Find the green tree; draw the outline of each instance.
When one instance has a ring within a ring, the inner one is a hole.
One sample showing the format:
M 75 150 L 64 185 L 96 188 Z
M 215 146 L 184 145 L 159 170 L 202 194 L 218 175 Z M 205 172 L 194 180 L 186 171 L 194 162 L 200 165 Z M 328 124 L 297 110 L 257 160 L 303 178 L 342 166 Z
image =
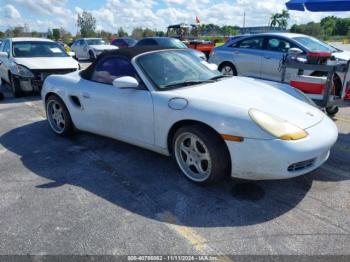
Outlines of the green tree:
M 156 34 L 156 32 L 148 28 L 147 28 L 143 30 L 143 37 L 154 37 Z
M 80 32 L 82 37 L 91 37 L 95 36 L 96 22 L 96 20 L 91 13 L 85 11 L 81 14 L 78 14 L 77 23 L 78 27 L 80 28 Z
M 18 37 L 23 36 L 24 31 L 24 27 L 22 26 L 18 26 L 14 27 L 11 31 L 12 31 L 12 37 Z
M 5 34 L 4 32 L 0 31 L 0 39 L 4 38 Z
M 323 18 L 320 23 L 321 26 L 323 31 L 326 36 L 330 36 L 334 35 L 335 31 L 336 21 L 338 19 L 334 16 L 330 16 Z
M 165 32 L 163 31 L 156 31 L 156 36 L 158 37 L 162 37 L 166 36 Z
M 120 28 L 119 26 L 118 31 L 117 33 L 118 37 L 123 37 L 128 36 L 128 33 L 125 31 L 124 30 L 121 26 Z
M 72 42 L 73 38 L 72 34 L 64 29 L 64 28 L 61 27 L 60 30 L 60 38 L 63 42 L 67 44 L 71 42 Z
M 56 28 L 52 30 L 52 35 L 54 40 L 57 41 L 59 40 L 61 36 L 60 35 L 60 29 Z
M 222 26 L 220 32 L 221 30 L 221 34 L 225 36 L 233 36 L 238 34 L 239 32 L 239 28 L 236 26 L 232 26 L 224 25 L 226 26 Z
M 334 34 L 337 35 L 347 35 L 348 29 L 350 25 L 350 19 L 348 18 L 344 18 L 346 19 L 337 19 L 335 23 Z
M 137 39 L 141 39 L 143 36 L 143 29 L 139 27 L 135 27 L 132 32 L 132 37 Z
M 32 37 L 38 37 L 39 36 L 38 32 L 34 31 L 32 31 L 31 34 Z
M 288 26 L 288 21 L 290 17 L 290 15 L 288 11 L 283 9 L 281 13 L 275 13 L 271 15 L 270 21 L 270 25 L 271 27 L 275 27 L 277 26 L 283 29 L 286 29 Z
M 49 29 L 48 28 L 47 35 L 48 40 L 49 39 L 53 39 L 53 34 L 51 30 Z

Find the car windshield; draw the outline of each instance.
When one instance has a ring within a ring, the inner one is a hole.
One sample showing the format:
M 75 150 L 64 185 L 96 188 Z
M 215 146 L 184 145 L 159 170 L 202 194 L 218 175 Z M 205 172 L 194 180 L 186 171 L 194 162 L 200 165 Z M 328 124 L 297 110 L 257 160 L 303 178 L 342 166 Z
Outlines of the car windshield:
M 104 40 L 100 39 L 87 39 L 86 41 L 88 45 L 105 45 L 106 43 Z
M 177 48 L 175 49 L 187 48 L 187 46 L 182 42 L 178 39 L 166 38 L 161 38 L 157 39 L 158 42 L 161 46 L 169 48 Z
M 340 51 L 335 48 L 315 38 L 303 36 L 304 37 L 298 37 L 292 38 L 296 41 L 305 47 L 310 51 L 320 51 L 331 52 L 335 52 Z
M 161 51 L 147 54 L 140 56 L 137 60 L 137 62 L 141 67 L 145 73 L 158 88 L 160 90 L 166 90 L 179 88 L 181 87 L 210 82 L 214 82 L 214 80 L 222 77 L 222 75 L 219 71 L 210 69 L 208 63 L 202 60 L 201 61 L 191 53 L 183 50 L 174 51 Z
M 38 41 L 24 41 L 22 42 L 13 42 L 13 50 L 12 48 L 13 57 L 23 58 L 32 57 L 67 57 L 68 55 L 63 49 L 61 46 L 54 42 Z

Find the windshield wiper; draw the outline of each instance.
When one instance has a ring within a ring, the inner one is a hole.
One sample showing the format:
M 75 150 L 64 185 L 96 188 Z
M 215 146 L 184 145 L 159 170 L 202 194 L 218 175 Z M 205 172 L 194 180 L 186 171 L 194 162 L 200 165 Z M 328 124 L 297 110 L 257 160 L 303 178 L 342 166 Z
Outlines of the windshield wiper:
M 192 80 L 180 82 L 178 82 L 166 85 L 166 86 L 163 87 L 167 88 L 175 87 L 188 86 L 195 85 L 205 83 L 212 83 L 215 81 L 211 79 L 207 80 Z
M 219 76 L 215 76 L 209 79 L 212 80 L 217 80 L 223 78 L 228 78 L 233 76 L 225 75 L 217 75 Z

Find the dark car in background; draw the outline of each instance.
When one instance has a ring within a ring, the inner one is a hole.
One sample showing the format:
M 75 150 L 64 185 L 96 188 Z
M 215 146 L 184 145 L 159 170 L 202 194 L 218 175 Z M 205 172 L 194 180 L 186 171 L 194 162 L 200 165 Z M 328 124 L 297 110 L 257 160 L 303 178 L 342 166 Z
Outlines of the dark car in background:
M 178 49 L 187 49 L 195 55 L 200 58 L 206 61 L 207 60 L 206 56 L 203 52 L 190 48 L 187 47 L 183 42 L 178 39 L 169 37 L 149 37 L 139 40 L 135 46 L 159 46 L 167 48 Z
M 111 44 L 120 48 L 132 47 L 136 45 L 137 42 L 138 41 L 134 39 L 129 37 L 122 37 L 120 38 L 114 39 L 111 43 Z

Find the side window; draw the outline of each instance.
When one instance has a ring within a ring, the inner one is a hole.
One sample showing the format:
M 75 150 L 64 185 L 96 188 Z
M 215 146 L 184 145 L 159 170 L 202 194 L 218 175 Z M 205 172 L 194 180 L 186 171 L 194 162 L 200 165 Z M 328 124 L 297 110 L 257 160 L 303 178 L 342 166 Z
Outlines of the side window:
M 134 77 L 138 79 L 136 72 L 134 68 L 131 63 L 127 59 L 119 57 L 114 57 L 110 58 L 106 58 L 105 60 L 100 61 L 96 66 L 93 73 L 92 74 L 91 80 L 94 81 L 106 84 L 112 84 L 113 80 L 119 77 L 125 76 L 129 76 Z
M 10 54 L 10 44 L 8 40 L 7 39 L 4 43 L 3 52 L 5 52 L 9 54 Z
M 266 45 L 267 50 L 272 51 L 286 53 L 291 48 L 295 46 L 289 42 L 283 39 L 277 38 L 269 38 L 267 42 L 267 47 Z
M 4 49 L 5 42 L 1 42 L 3 43 L 0 45 L 0 52 L 3 52 L 3 47 Z
M 261 37 L 257 37 L 259 38 L 251 38 L 243 40 L 238 42 L 235 47 L 247 49 L 261 49 L 263 45 L 263 38 Z

